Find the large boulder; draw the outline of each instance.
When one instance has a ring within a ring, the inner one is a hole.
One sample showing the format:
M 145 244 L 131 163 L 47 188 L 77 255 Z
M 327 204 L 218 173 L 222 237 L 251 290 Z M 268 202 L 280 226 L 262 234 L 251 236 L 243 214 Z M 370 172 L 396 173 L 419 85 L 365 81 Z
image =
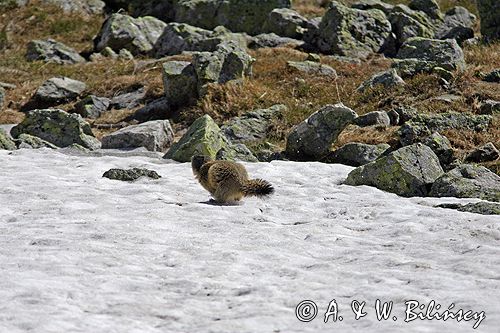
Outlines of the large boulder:
M 431 19 L 442 19 L 443 16 L 440 10 L 438 2 L 435 0 L 412 0 L 409 4 L 409 8 L 423 12 L 428 15 Z
M 66 77 L 54 77 L 44 82 L 37 90 L 29 102 L 23 107 L 23 111 L 28 111 L 32 109 L 49 107 L 73 101 L 77 99 L 86 89 L 86 83 Z
M 400 11 L 391 12 L 388 18 L 392 26 L 392 29 L 395 35 L 396 39 L 396 43 L 397 47 L 399 47 L 410 38 L 415 37 L 422 37 L 431 38 L 434 34 L 433 30 L 424 24 L 415 17 L 410 15 L 406 12 Z
M 440 204 L 434 207 L 450 209 L 454 209 L 462 212 L 466 212 L 485 215 L 500 215 L 500 204 L 490 202 L 486 202 L 482 201 L 483 202 L 469 203 L 464 205 L 458 204 Z
M 15 140 L 16 144 L 19 149 L 35 149 L 44 148 L 57 149 L 58 147 L 38 137 L 23 133 L 19 135 L 17 139 Z
M 111 98 L 110 103 L 110 108 L 119 109 L 131 109 L 136 107 L 143 103 L 143 102 L 146 97 L 146 91 L 145 87 L 139 84 L 140 85 L 133 85 L 126 90 L 126 91 Z
M 374 126 L 380 126 L 385 127 L 389 126 L 391 122 L 388 113 L 384 111 L 373 111 L 358 117 L 354 119 L 353 123 L 361 127 Z
M 374 161 L 381 156 L 391 147 L 387 144 L 383 144 L 373 145 L 361 143 L 353 142 L 344 145 L 330 154 L 322 161 L 329 163 L 338 163 L 356 167 L 367 164 Z
M 266 32 L 262 30 L 270 12 L 276 8 L 291 8 L 291 0 L 179 0 L 175 7 L 175 21 L 188 23 L 192 25 L 211 30 L 220 25 L 224 26 L 230 30 L 236 32 L 244 32 L 253 35 Z
M 190 62 L 180 61 L 168 61 L 163 64 L 163 82 L 166 100 L 170 106 L 175 107 L 185 106 L 194 104 L 198 96 L 197 78 L 194 66 Z
M 344 184 L 356 186 L 361 185 L 373 186 L 386 191 L 395 193 L 401 196 L 409 197 L 414 196 L 426 196 L 431 185 L 437 178 L 441 176 L 444 172 L 440 165 L 438 158 L 430 148 L 422 144 L 418 143 L 413 145 L 401 148 L 375 161 L 357 168 L 350 172 Z
M 99 33 L 94 40 L 94 49 L 98 52 L 108 47 L 117 52 L 123 49 L 127 49 L 134 55 L 151 53 L 155 44 L 162 33 L 167 24 L 153 17 L 148 16 L 144 17 L 136 18 L 126 15 L 115 13 L 108 17 L 104 22 Z
M 404 86 L 405 84 L 404 80 L 398 75 L 395 69 L 389 69 L 389 70 L 382 72 L 376 74 L 366 81 L 365 81 L 359 86 L 357 90 L 361 92 L 364 92 L 368 90 L 376 88 L 377 86 L 380 88 L 390 89 L 399 86 Z
M 450 142 L 447 138 L 438 132 L 433 132 L 430 136 L 426 137 L 422 140 L 422 143 L 431 148 L 438 158 L 441 164 L 444 169 L 448 169 L 448 165 L 450 165 L 453 161 L 453 156 L 454 152 Z
M 481 21 L 481 32 L 484 38 L 491 41 L 500 39 L 500 1 L 496 0 L 477 0 L 477 5 Z
M 299 160 L 317 160 L 325 156 L 330 150 L 332 144 L 337 138 L 344 128 L 356 118 L 357 114 L 351 109 L 340 103 L 333 105 L 327 105 L 320 109 L 305 120 L 293 128 L 287 139 L 286 148 L 286 154 L 290 159 Z
M 150 121 L 136 125 L 132 125 L 121 129 L 102 138 L 102 148 L 107 149 L 133 149 L 143 147 L 150 151 L 164 151 L 173 143 L 174 133 L 168 120 L 156 120 L 154 121 Z
M 284 111 L 286 111 L 286 106 L 278 104 L 266 109 L 259 109 L 248 112 L 241 116 L 232 119 L 222 126 L 222 131 L 231 142 L 237 142 L 258 141 L 266 138 L 273 119 L 280 117 Z
M 477 163 L 493 161 L 497 160 L 500 156 L 500 154 L 498 150 L 492 142 L 489 142 L 484 145 L 480 147 L 476 148 L 476 149 L 469 153 L 465 159 L 466 162 L 475 162 Z
M 274 33 L 280 36 L 292 38 L 296 39 L 300 39 L 303 37 L 304 33 L 311 24 L 306 18 L 302 16 L 294 10 L 287 8 L 277 8 L 269 13 L 268 18 L 264 25 L 264 30 L 269 33 Z
M 100 148 L 101 144 L 94 136 L 89 125 L 80 115 L 74 114 L 70 114 L 62 110 L 54 109 L 41 109 L 28 112 L 24 120 L 19 124 L 12 128 L 11 133 L 14 138 L 18 138 L 22 134 L 29 134 L 40 138 L 59 147 L 66 147 L 76 143 L 88 149 L 96 149 Z
M 476 20 L 476 16 L 471 13 L 465 8 L 460 6 L 456 6 L 449 10 L 445 15 L 442 23 L 439 25 L 435 34 L 435 38 L 440 39 L 444 39 L 449 38 L 453 35 L 453 31 L 457 32 L 458 31 L 472 31 L 472 38 L 473 36 L 473 30 Z
M 307 41 L 316 46 L 322 53 L 333 54 L 357 58 L 365 58 L 371 53 L 382 51 L 385 44 L 391 33 L 391 25 L 383 12 L 377 9 L 365 10 L 354 9 L 346 7 L 333 0 L 322 19 L 316 36 L 310 37 L 317 40 Z
M 402 46 L 397 54 L 397 58 L 402 59 L 411 59 L 418 62 L 429 63 L 436 67 L 441 67 L 447 70 L 465 70 L 466 65 L 463 51 L 455 40 L 451 39 L 445 40 L 440 40 L 418 37 L 414 37 L 407 40 Z
M 56 41 L 52 39 L 45 40 L 34 40 L 28 43 L 27 47 L 27 51 L 25 57 L 29 61 L 41 60 L 47 62 L 53 62 L 59 64 L 72 64 L 85 62 L 85 60 L 78 52 L 62 43 Z
M 441 197 L 476 198 L 499 202 L 500 200 L 500 177 L 486 168 L 481 166 L 468 164 L 462 164 L 443 175 L 436 180 L 433 185 L 430 192 L 430 196 Z
M 16 149 L 16 145 L 14 141 L 12 139 L 6 132 L 4 129 L 0 128 L 0 150 L 14 150 Z

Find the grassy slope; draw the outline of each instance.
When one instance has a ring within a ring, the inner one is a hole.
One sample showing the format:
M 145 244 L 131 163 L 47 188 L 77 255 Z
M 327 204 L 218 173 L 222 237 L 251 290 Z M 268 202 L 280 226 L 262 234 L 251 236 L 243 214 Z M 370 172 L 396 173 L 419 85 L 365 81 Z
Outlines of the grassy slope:
M 262 49 L 251 53 L 257 60 L 254 67 L 254 77 L 240 85 L 228 85 L 216 87 L 196 106 L 181 112 L 181 116 L 176 118 L 174 128 L 180 129 L 185 127 L 201 114 L 208 113 L 220 122 L 251 109 L 282 103 L 289 107 L 289 111 L 274 124 L 271 141 L 282 146 L 290 128 L 327 103 L 342 102 L 362 114 L 375 110 L 386 109 L 399 105 L 415 105 L 423 112 L 435 113 L 453 110 L 461 112 L 476 112 L 480 100 L 489 99 L 500 100 L 500 85 L 480 81 L 474 76 L 477 71 L 487 71 L 500 67 L 500 44 L 465 49 L 468 65 L 467 72 L 458 75 L 453 84 L 453 90 L 463 95 L 462 100 L 448 104 L 431 99 L 447 92 L 440 87 L 436 78 L 429 75 L 420 75 L 407 81 L 407 87 L 393 91 L 376 91 L 371 94 L 359 94 L 354 89 L 372 75 L 389 67 L 390 61 L 377 55 L 360 65 L 342 63 L 322 56 L 322 62 L 330 65 L 338 71 L 339 77 L 335 80 L 293 73 L 286 69 L 286 60 L 303 60 L 307 54 L 288 48 Z M 110 97 L 119 93 L 136 84 L 145 84 L 150 100 L 162 95 L 160 63 L 138 66 L 143 60 L 121 61 L 108 59 L 71 66 L 62 66 L 40 62 L 27 63 L 23 58 L 27 41 L 38 38 L 53 38 L 75 48 L 80 52 L 92 49 L 92 39 L 100 27 L 104 17 L 83 17 L 76 15 L 60 15 L 58 9 L 31 5 L 25 8 L 8 10 L 0 14 L 0 81 L 16 84 L 17 88 L 7 92 L 8 105 L 0 111 L 0 123 L 17 123 L 25 116 L 16 110 L 30 98 L 36 88 L 45 80 L 59 74 L 87 82 L 89 93 Z M 449 131 L 446 134 L 461 157 L 466 151 L 489 141 L 500 142 L 500 123 L 498 116 L 491 129 L 484 133 Z M 375 143 L 396 140 L 396 128 L 384 129 L 368 128 L 360 129 L 353 126 L 344 131 L 337 145 L 352 141 Z M 296 9 L 309 16 L 321 15 L 324 9 L 317 5 L 318 0 L 296 0 L 295 5 Z M 95 123 L 116 123 L 127 117 L 133 110 L 109 112 Z M 473 1 L 467 0 L 443 0 L 440 7 L 444 10 L 458 4 L 463 5 L 474 11 Z M 63 109 L 69 109 L 71 105 L 64 105 Z M 98 137 L 104 133 L 96 130 Z M 498 172 L 499 166 L 491 166 Z

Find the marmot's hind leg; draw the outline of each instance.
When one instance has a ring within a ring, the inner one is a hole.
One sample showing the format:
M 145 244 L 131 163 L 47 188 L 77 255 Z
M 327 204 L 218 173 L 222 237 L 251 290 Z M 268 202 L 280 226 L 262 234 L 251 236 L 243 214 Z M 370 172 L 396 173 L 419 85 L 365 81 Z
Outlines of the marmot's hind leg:
M 213 194 L 216 201 L 221 202 L 232 202 L 241 200 L 244 194 L 241 189 L 239 184 L 235 181 L 231 179 L 227 179 L 219 182 L 214 194 Z

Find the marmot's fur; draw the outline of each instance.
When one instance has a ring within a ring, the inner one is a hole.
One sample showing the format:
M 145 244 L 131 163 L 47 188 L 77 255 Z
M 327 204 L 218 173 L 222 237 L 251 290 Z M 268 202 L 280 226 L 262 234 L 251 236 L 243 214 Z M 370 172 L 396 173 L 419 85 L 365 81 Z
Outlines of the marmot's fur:
M 199 156 L 192 156 L 192 169 L 195 176 L 203 187 L 210 192 L 217 202 L 224 203 L 238 201 L 247 196 L 258 196 L 260 197 L 269 195 L 273 193 L 274 189 L 270 183 L 261 179 L 248 179 L 248 175 L 245 167 L 241 164 L 229 161 L 213 160 L 206 156 Z

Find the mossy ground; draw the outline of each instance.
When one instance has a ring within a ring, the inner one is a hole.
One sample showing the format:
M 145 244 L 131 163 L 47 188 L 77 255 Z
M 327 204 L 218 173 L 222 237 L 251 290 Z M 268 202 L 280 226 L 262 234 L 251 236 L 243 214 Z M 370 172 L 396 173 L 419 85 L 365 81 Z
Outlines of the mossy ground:
M 376 110 L 385 110 L 398 105 L 414 105 L 422 112 L 436 113 L 450 111 L 477 113 L 481 101 L 488 99 L 500 100 L 500 84 L 483 82 L 477 77 L 477 73 L 500 68 L 500 43 L 464 48 L 469 68 L 463 73 L 457 74 L 448 91 L 442 88 L 437 77 L 430 75 L 419 75 L 407 80 L 404 88 L 393 90 L 377 90 L 363 94 L 355 91 L 359 85 L 374 74 L 390 67 L 390 60 L 376 54 L 361 64 L 344 63 L 322 55 L 321 62 L 333 67 L 338 73 L 338 79 L 326 78 L 292 72 L 285 67 L 288 60 L 304 60 L 308 54 L 289 48 L 262 49 L 250 52 L 257 60 L 254 66 L 253 77 L 240 84 L 229 84 L 211 87 L 209 92 L 196 106 L 181 110 L 173 119 L 174 130 L 184 129 L 200 115 L 209 114 L 220 124 L 230 118 L 250 110 L 283 103 L 289 108 L 282 117 L 273 124 L 271 142 L 284 148 L 284 141 L 292 126 L 298 123 L 325 104 L 341 102 L 361 114 Z M 27 62 L 24 58 L 27 43 L 34 39 L 52 38 L 83 52 L 91 52 L 93 41 L 105 17 L 101 16 L 60 15 L 60 9 L 33 4 L 23 8 L 6 7 L 0 15 L 0 81 L 15 84 L 17 88 L 7 91 L 6 104 L 0 112 L 0 123 L 18 123 L 25 117 L 18 109 L 27 102 L 41 82 L 51 77 L 61 75 L 84 81 L 88 87 L 86 92 L 101 96 L 111 97 L 140 84 L 147 88 L 147 101 L 161 96 L 163 92 L 161 69 L 161 61 L 137 58 L 130 61 L 114 60 L 105 58 L 97 62 L 66 66 L 36 62 Z M 449 130 L 444 133 L 450 140 L 458 155 L 462 157 L 471 149 L 490 141 L 496 143 L 500 142 L 500 120 L 497 115 L 489 131 L 480 133 Z M 342 133 L 337 142 L 337 146 L 354 141 L 368 143 L 396 142 L 397 127 L 385 128 L 359 128 L 351 125 Z M 322 15 L 325 10 L 321 0 L 295 0 L 294 7 L 308 17 Z M 121 122 L 135 110 L 112 110 L 96 120 L 91 120 L 91 124 L 111 124 Z M 440 4 L 443 12 L 455 5 L 461 5 L 476 13 L 476 9 L 473 0 L 441 0 Z M 432 99 L 449 92 L 463 96 L 460 100 L 448 103 Z M 500 169 L 498 161 L 486 165 L 498 173 Z M 94 133 L 99 137 L 111 130 L 99 130 L 94 127 Z M 185 56 L 177 56 L 170 59 L 190 60 Z M 60 107 L 67 110 L 73 106 L 69 104 Z M 399 4 L 405 1 L 386 1 Z

